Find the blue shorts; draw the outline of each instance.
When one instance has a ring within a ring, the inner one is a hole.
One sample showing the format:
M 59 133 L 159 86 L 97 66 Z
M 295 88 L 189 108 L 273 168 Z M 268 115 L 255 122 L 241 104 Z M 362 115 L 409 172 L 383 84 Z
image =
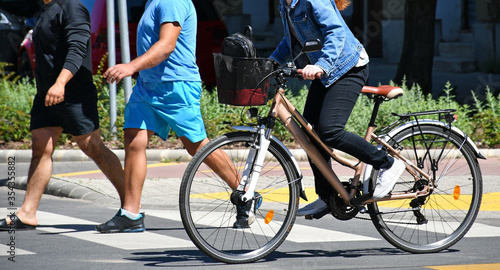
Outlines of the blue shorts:
M 180 137 L 185 137 L 192 142 L 199 142 L 207 137 L 200 109 L 201 86 L 201 82 L 181 81 L 173 81 L 150 84 L 142 82 L 139 77 L 128 102 L 125 108 L 124 115 L 125 119 L 124 128 L 136 128 L 149 130 L 153 131 L 165 141 L 171 129 Z

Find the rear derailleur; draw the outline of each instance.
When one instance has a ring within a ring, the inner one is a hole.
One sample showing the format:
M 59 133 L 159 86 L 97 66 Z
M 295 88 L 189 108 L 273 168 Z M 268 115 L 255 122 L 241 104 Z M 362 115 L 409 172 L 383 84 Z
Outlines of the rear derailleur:
M 428 194 L 428 195 L 415 198 L 410 202 L 410 206 L 413 210 L 413 212 L 416 218 L 417 224 L 421 225 L 429 223 L 425 216 L 421 213 L 421 206 L 425 204 L 427 199 L 427 198 L 431 193 Z M 420 191 L 424 189 L 428 184 L 428 180 L 422 179 L 420 180 L 415 182 L 415 184 L 412 190 L 414 192 Z

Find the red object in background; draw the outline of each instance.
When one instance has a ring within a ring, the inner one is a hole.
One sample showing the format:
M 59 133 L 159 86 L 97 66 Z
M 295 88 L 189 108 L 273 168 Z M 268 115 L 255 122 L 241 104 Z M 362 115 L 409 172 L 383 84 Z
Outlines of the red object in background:
M 210 87 L 215 86 L 216 82 L 215 78 L 213 53 L 221 53 L 223 39 L 229 34 L 222 17 L 213 3 L 213 1 L 207 0 L 193 0 L 197 11 L 198 19 L 197 52 L 196 50 L 197 63 L 199 67 L 202 80 L 206 86 Z M 108 52 L 107 40 L 106 1 L 86 0 L 81 0 L 91 13 L 91 27 L 93 74 L 95 74 L 103 57 Z M 22 76 L 34 77 L 35 65 L 35 53 L 32 42 L 32 31 L 29 31 L 20 46 L 18 54 L 18 72 Z M 136 58 L 136 33 L 138 22 L 142 13 L 145 1 L 141 0 L 128 0 L 129 19 L 128 27 L 129 31 L 130 49 L 131 59 Z M 116 62 L 121 63 L 119 27 L 118 23 L 115 23 L 116 47 Z M 108 61 L 105 61 L 104 71 L 106 69 Z M 115 16 L 118 21 L 118 14 L 115 10 Z

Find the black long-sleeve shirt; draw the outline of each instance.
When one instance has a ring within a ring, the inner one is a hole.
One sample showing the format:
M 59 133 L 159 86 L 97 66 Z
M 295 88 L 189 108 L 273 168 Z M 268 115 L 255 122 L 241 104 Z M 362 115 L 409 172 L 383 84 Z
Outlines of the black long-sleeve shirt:
M 65 101 L 70 102 L 84 99 L 88 97 L 96 95 L 96 89 L 93 83 L 92 76 L 91 47 L 91 31 L 90 16 L 88 11 L 84 5 L 78 0 L 54 0 L 48 4 L 43 6 L 41 15 L 39 17 L 33 33 L 33 40 L 35 49 L 36 61 L 36 71 L 37 93 L 38 97 L 44 99 L 48 90 L 55 82 L 58 76 L 63 68 L 68 69 L 74 76 L 67 84 L 65 88 Z

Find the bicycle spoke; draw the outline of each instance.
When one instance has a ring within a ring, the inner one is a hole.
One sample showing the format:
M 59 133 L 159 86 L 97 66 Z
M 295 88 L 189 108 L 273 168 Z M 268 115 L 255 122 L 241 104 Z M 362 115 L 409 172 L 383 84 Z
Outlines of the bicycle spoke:
M 401 154 L 429 175 L 436 177 L 433 188 L 430 194 L 423 198 L 415 199 L 420 209 L 410 208 L 410 200 L 379 202 L 369 205 L 373 222 L 384 238 L 397 247 L 407 251 L 416 253 L 435 252 L 447 248 L 461 239 L 473 223 L 479 209 L 481 198 L 482 184 L 480 170 L 473 152 L 464 145 L 464 139 L 450 132 L 447 128 L 435 126 L 423 126 L 420 130 L 407 128 L 391 138 L 391 142 L 403 149 Z M 394 192 L 414 189 L 415 183 L 412 177 L 405 171 L 396 184 Z M 419 179 L 421 185 L 426 184 L 427 180 Z
M 292 163 L 284 150 L 272 142 L 268 151 L 271 157 L 264 161 L 255 191 L 263 198 L 260 206 L 254 213 L 255 221 L 247 228 L 232 228 L 237 216 L 236 208 L 230 200 L 232 191 L 222 179 L 202 162 L 211 152 L 224 149 L 240 176 L 247 162 L 249 142 L 254 142 L 252 133 L 239 132 L 225 135 L 212 141 L 199 151 L 187 169 L 181 184 L 180 205 L 183 223 L 190 237 L 200 250 L 215 259 L 226 262 L 248 262 L 256 260 L 268 254 L 278 247 L 285 239 L 295 219 L 295 215 L 298 205 L 298 188 L 297 173 L 293 170 Z

